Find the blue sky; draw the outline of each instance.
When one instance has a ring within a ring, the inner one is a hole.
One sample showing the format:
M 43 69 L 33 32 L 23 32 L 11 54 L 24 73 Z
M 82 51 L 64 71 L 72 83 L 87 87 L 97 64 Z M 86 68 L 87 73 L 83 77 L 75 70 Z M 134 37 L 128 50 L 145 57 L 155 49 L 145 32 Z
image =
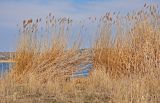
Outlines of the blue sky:
M 118 11 L 122 12 L 122 13 L 141 8 L 145 3 L 149 4 L 153 3 L 160 4 L 160 0 L 0 0 L 0 51 L 14 51 L 15 49 L 18 31 L 17 23 L 18 24 L 22 23 L 23 20 L 29 18 L 41 18 L 39 17 L 45 18 L 51 11 L 54 15 L 59 16 L 63 16 L 70 17 L 76 20 L 80 20 L 84 18 L 86 18 L 90 16 L 101 16 L 110 11 Z

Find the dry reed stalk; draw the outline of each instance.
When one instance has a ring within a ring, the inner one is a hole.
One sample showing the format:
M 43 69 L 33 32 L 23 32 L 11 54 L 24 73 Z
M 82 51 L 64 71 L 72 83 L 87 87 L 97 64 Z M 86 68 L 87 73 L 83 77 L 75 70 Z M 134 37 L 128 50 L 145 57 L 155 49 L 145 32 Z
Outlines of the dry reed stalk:
M 101 65 L 102 65 L 106 68 L 105 72 L 110 74 L 112 76 L 118 78 L 122 76 L 140 75 L 146 75 L 154 72 L 155 71 L 159 71 L 160 63 L 159 64 L 160 54 L 160 42 L 159 29 L 154 29 L 159 27 L 158 26 L 156 22 L 160 20 L 159 19 L 154 17 L 158 17 L 160 15 L 156 12 L 156 8 L 154 6 L 150 6 L 150 9 L 148 10 L 145 9 L 132 16 L 134 19 L 120 17 L 116 20 L 115 24 L 113 24 L 107 21 L 106 22 L 104 17 L 102 24 L 100 28 L 101 30 L 99 34 L 99 38 L 97 38 L 97 40 L 94 45 L 94 60 L 95 68 L 96 68 Z M 113 29 L 117 32 L 114 34 L 110 32 Z M 148 12 L 145 15 L 144 12 Z M 148 17 L 144 16 L 148 14 Z M 113 35 L 117 35 L 114 38 Z M 129 23 L 129 27 L 128 25 L 127 23 Z

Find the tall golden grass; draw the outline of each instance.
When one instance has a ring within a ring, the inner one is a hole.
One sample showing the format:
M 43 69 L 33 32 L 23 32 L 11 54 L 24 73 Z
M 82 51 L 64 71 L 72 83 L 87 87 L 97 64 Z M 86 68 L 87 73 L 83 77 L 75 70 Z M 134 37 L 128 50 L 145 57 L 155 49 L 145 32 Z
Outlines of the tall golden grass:
M 87 51 L 79 52 L 81 48 L 80 47 L 81 41 L 79 35 L 71 47 L 69 42 L 71 35 L 70 27 L 73 20 L 66 18 L 56 18 L 51 14 L 47 17 L 46 24 L 46 34 L 52 34 L 52 39 L 48 38 L 40 38 L 39 33 L 41 19 L 33 20 L 30 19 L 23 21 L 23 26 L 20 32 L 20 38 L 19 40 L 15 58 L 16 64 L 8 75 L 0 80 L 0 103 L 12 102 L 13 103 L 64 103 L 71 103 L 69 102 L 78 103 L 160 103 L 160 26 L 160 14 L 156 5 L 147 5 L 145 4 L 141 11 L 131 12 L 125 16 L 114 13 L 108 13 L 99 20 L 100 27 L 97 27 L 97 31 L 99 31 L 95 37 L 91 49 Z M 90 72 L 90 76 L 83 78 L 70 78 L 75 71 L 82 69 L 80 65 L 91 63 L 93 64 L 93 68 Z M 90 18 L 92 22 L 97 21 L 97 18 Z
M 13 72 L 12 74 L 18 81 L 28 76 L 33 75 L 40 81 L 45 82 L 49 80 L 50 79 L 54 79 L 57 77 L 64 77 L 72 75 L 74 71 L 76 71 L 81 63 L 88 63 L 89 61 L 88 62 L 89 53 L 83 53 L 83 55 L 79 52 L 81 43 L 80 45 L 81 40 L 79 36 L 78 35 L 76 41 L 73 42 L 73 45 L 69 44 L 71 35 L 69 34 L 70 30 L 69 30 L 71 25 L 70 23 L 71 19 L 69 18 L 60 18 L 56 19 L 50 13 L 48 17 L 47 15 L 46 23 L 46 27 L 47 27 L 45 30 L 48 36 L 47 38 L 40 38 L 38 34 L 38 27 L 40 26 L 39 19 L 37 19 L 34 23 L 33 20 L 25 20 L 23 23 L 23 27 L 20 33 L 20 39 L 18 47 L 16 52 L 16 56 L 15 58 L 16 64 L 14 68 L 13 67 Z
M 148 6 L 144 8 L 143 9 L 143 10 L 128 15 L 124 17 L 120 17 L 116 15 L 117 17 L 114 22 L 106 18 L 111 18 L 110 15 L 105 15 L 103 19 L 102 20 L 102 24 L 100 30 L 101 31 L 94 45 L 95 50 L 94 55 L 94 60 L 95 66 L 97 69 L 100 65 L 101 66 L 105 67 L 105 71 L 111 75 L 115 77 L 124 76 L 139 75 L 143 75 L 154 74 L 158 72 L 160 67 L 159 68 L 160 58 L 160 39 L 159 32 L 160 34 L 159 24 L 156 22 L 159 22 L 159 15 L 157 11 L 155 6 Z M 115 30 L 115 34 L 111 33 L 113 28 Z M 146 8 L 150 8 L 149 10 Z M 112 18 L 114 18 L 114 14 Z M 115 37 L 112 36 L 115 35 Z

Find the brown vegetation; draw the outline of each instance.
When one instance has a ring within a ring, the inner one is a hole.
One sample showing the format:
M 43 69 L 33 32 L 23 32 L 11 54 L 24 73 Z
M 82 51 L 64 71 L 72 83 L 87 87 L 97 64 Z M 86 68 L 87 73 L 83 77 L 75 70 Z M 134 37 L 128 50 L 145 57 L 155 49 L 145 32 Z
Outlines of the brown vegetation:
M 0 84 L 0 103 L 7 103 L 5 102 L 14 103 L 61 103 L 65 102 L 78 103 L 159 103 L 160 101 L 160 25 L 160 14 L 158 13 L 156 5 L 147 5 L 145 4 L 142 10 L 128 14 L 125 17 L 115 13 L 108 13 L 99 20 L 101 26 L 97 28 L 98 33 L 91 52 L 79 52 L 80 48 L 80 36 L 69 49 L 68 45 L 70 38 L 70 31 L 69 27 L 72 20 L 65 18 L 56 19 L 55 17 L 49 14 L 46 21 L 46 33 L 50 33 L 53 34 L 53 39 L 45 38 L 46 39 L 39 38 L 38 33 L 39 28 L 38 27 L 39 19 L 30 23 L 26 20 L 23 24 L 29 23 L 23 27 L 20 33 L 20 38 L 19 45 L 16 52 L 16 64 L 13 69 L 6 77 L 1 79 Z M 74 71 L 82 69 L 81 64 L 87 64 L 89 63 L 93 63 L 93 69 L 88 77 L 82 78 L 70 78 Z M 89 19 L 93 22 L 92 18 Z M 95 21 L 98 20 L 94 18 Z

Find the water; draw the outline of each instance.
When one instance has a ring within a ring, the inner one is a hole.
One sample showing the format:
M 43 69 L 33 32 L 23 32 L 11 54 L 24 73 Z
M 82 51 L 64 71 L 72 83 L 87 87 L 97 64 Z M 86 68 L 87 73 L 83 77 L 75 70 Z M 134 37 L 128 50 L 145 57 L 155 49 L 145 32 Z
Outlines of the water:
M 91 63 L 84 65 L 83 64 L 79 66 L 83 69 L 77 71 L 74 73 L 73 73 L 72 77 L 87 77 L 88 76 L 91 69 L 93 69 L 93 64 Z
M 0 76 L 3 76 L 3 74 L 9 72 L 10 69 L 13 65 L 13 63 L 6 63 L 0 62 Z
M 87 64 L 84 64 L 86 65 L 81 64 L 80 67 L 81 68 L 83 69 L 79 70 L 72 74 L 72 77 L 87 77 L 88 76 L 91 69 L 93 69 L 93 64 L 89 64 L 91 63 Z M 0 77 L 2 77 L 5 73 L 9 72 L 10 68 L 15 64 L 13 63 L 5 63 L 1 62 L 0 65 Z

